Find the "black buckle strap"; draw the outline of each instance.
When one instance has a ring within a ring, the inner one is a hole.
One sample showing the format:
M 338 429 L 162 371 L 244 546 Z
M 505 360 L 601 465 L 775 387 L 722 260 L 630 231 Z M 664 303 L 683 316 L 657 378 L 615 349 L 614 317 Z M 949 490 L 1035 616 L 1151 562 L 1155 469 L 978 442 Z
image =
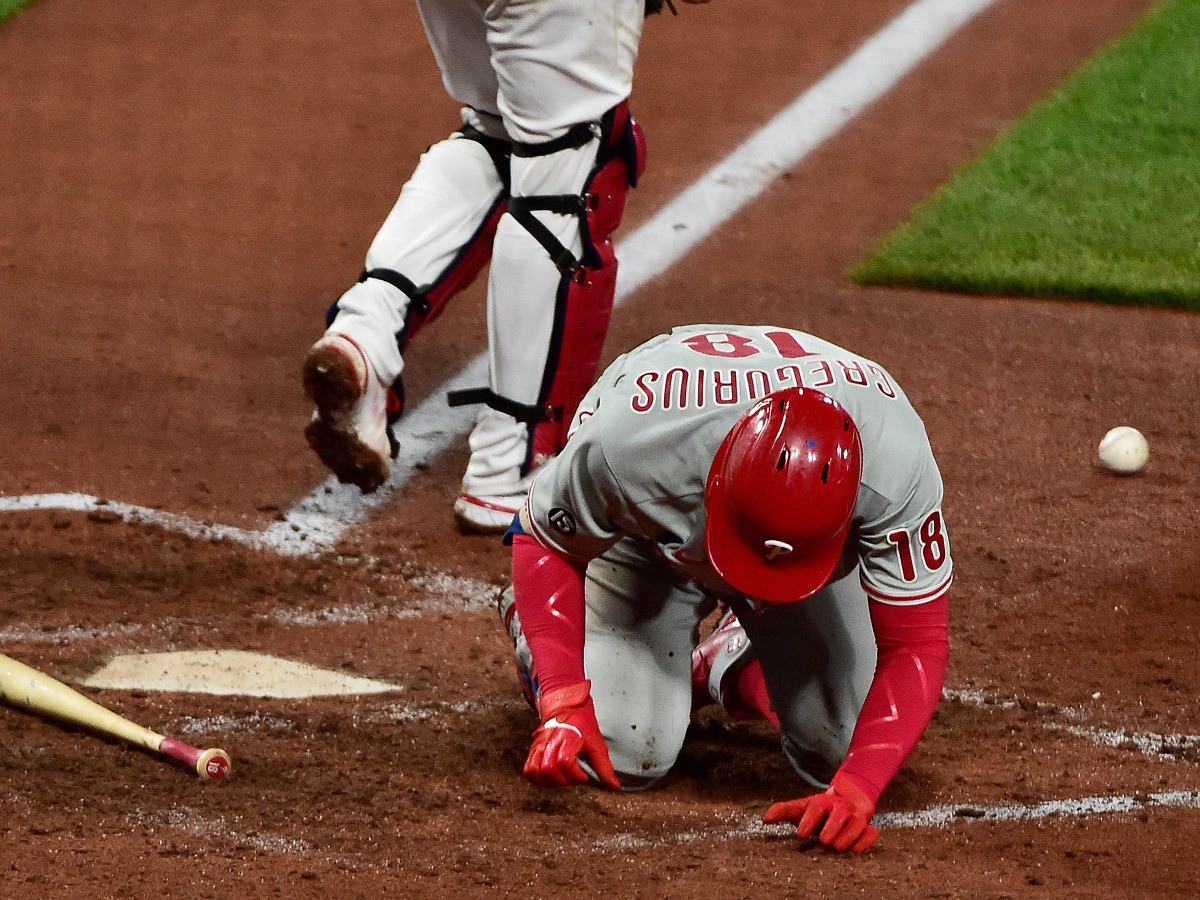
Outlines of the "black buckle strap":
M 512 151 L 512 145 L 509 141 L 491 136 L 471 125 L 464 125 L 459 132 L 464 139 L 471 140 L 481 145 L 489 155 L 502 181 L 506 193 L 510 192 L 511 178 L 510 156 Z
M 553 154 L 562 150 L 578 148 L 598 137 L 596 127 L 591 123 L 578 123 L 561 136 L 553 140 L 541 143 L 531 143 L 513 142 L 512 147 L 512 155 L 521 158 L 528 158 Z
M 388 269 L 370 269 L 363 272 L 359 279 L 360 283 L 370 279 L 377 279 L 394 286 L 408 296 L 419 313 L 427 316 L 431 308 L 425 292 L 420 289 L 409 279 L 401 273 Z
M 532 214 L 532 209 L 544 210 L 565 215 L 576 215 L 582 219 L 590 209 L 591 202 L 586 196 L 570 195 L 548 195 L 544 196 L 512 197 L 508 203 L 507 210 L 546 251 L 561 275 L 572 276 L 582 267 L 582 261 L 560 242 L 548 228 Z
M 556 422 L 561 420 L 563 410 L 559 407 L 522 404 L 494 393 L 490 388 L 475 388 L 449 392 L 447 396 L 448 405 L 452 407 L 479 404 L 483 404 L 528 425 L 535 425 L 545 422 Z
M 507 207 L 508 212 L 547 252 L 560 274 L 577 279 L 585 263 L 560 242 L 547 227 L 531 213 L 534 209 L 578 217 L 585 236 L 587 225 L 586 216 L 597 206 L 597 197 L 588 193 L 580 195 L 542 195 L 510 197 Z M 595 139 L 605 139 L 606 130 L 611 124 L 607 117 L 604 123 L 578 123 L 557 139 L 540 144 L 516 143 L 512 145 L 513 156 L 525 158 L 548 155 L 559 151 L 581 147 Z

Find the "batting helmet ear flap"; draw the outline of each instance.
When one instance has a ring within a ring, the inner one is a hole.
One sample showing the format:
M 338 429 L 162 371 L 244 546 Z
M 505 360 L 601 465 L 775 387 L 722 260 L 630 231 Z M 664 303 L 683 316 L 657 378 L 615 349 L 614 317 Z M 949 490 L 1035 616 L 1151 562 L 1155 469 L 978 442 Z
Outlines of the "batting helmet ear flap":
M 750 597 L 774 603 L 796 602 L 810 597 L 826 584 L 837 564 L 851 528 L 862 468 L 862 449 L 859 431 L 848 413 L 833 399 L 812 389 L 792 388 L 765 396 L 740 418 L 721 443 L 711 465 L 705 494 L 706 522 L 706 552 L 714 568 L 730 585 Z

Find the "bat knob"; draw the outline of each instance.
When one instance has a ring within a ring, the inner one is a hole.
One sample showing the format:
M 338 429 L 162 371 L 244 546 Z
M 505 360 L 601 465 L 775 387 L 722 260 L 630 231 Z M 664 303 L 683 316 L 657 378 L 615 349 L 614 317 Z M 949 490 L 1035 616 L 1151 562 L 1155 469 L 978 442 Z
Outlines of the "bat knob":
M 207 781 L 220 779 L 227 776 L 232 765 L 229 755 L 222 749 L 213 748 L 204 751 L 199 757 L 196 764 L 196 771 L 200 778 Z

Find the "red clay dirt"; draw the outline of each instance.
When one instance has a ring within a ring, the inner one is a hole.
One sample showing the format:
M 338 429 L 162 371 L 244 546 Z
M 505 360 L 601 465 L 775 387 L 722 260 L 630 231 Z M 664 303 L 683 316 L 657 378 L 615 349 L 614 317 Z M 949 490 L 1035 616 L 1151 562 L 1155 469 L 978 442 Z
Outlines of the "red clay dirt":
M 508 576 L 508 557 L 495 539 L 458 535 L 449 512 L 466 455 L 461 441 L 327 554 L 299 559 L 123 521 L 109 513 L 0 512 L 0 651 L 74 684 L 118 652 L 227 648 L 262 651 L 397 684 L 398 693 L 337 699 L 279 700 L 134 691 L 85 691 L 137 722 L 233 754 L 233 776 L 209 786 L 146 753 L 0 708 L 0 897 L 256 897 L 1195 897 L 1200 874 L 1198 718 L 1200 566 L 1196 475 L 1200 318 L 1164 311 L 857 288 L 843 274 L 919 202 L 1102 45 L 1134 23 L 1151 1 L 1001 0 L 678 265 L 618 308 L 604 359 L 680 322 L 768 321 L 815 332 L 881 361 L 905 387 L 924 417 L 943 472 L 956 566 L 948 695 L 919 747 L 881 800 L 881 814 L 949 808 L 947 823 L 886 827 L 877 849 L 859 859 L 830 855 L 756 823 L 769 803 L 802 793 L 769 730 L 700 713 L 676 771 L 649 793 L 539 792 L 519 775 L 533 719 L 518 695 L 506 636 L 489 604 Z M 423 147 L 454 129 L 456 121 L 410 3 L 75 3 L 40 0 L 0 29 L 0 145 L 7 173 L 0 183 L 0 497 L 74 491 L 246 529 L 264 529 L 327 477 L 301 438 L 309 413 L 297 370 L 330 302 L 357 276 L 366 247 Z M 900 11 L 902 0 L 833 3 L 715 0 L 648 22 L 632 105 L 648 132 L 651 163 L 621 232 L 627 234 Z M 484 347 L 481 285 L 472 286 L 408 353 L 410 398 L 418 403 Z M 1122 422 L 1144 430 L 1152 451 L 1146 471 L 1129 479 L 1106 475 L 1093 461 L 1100 436 Z M 1127 797 L 1129 811 L 1078 813 L 1073 800 Z M 1002 805 L 1031 815 L 1003 822 L 982 814 Z

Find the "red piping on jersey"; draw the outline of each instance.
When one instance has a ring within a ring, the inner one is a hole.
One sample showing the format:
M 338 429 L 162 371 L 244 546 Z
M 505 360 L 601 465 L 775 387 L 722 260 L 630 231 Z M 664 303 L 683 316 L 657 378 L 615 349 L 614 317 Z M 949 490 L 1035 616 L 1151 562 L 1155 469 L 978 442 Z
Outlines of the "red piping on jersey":
M 896 596 L 883 594 L 869 586 L 864 577 L 860 575 L 860 583 L 871 599 L 890 606 L 908 606 L 919 605 L 934 601 L 947 592 L 953 581 L 953 573 L 949 573 L 942 583 L 933 589 L 919 594 Z

